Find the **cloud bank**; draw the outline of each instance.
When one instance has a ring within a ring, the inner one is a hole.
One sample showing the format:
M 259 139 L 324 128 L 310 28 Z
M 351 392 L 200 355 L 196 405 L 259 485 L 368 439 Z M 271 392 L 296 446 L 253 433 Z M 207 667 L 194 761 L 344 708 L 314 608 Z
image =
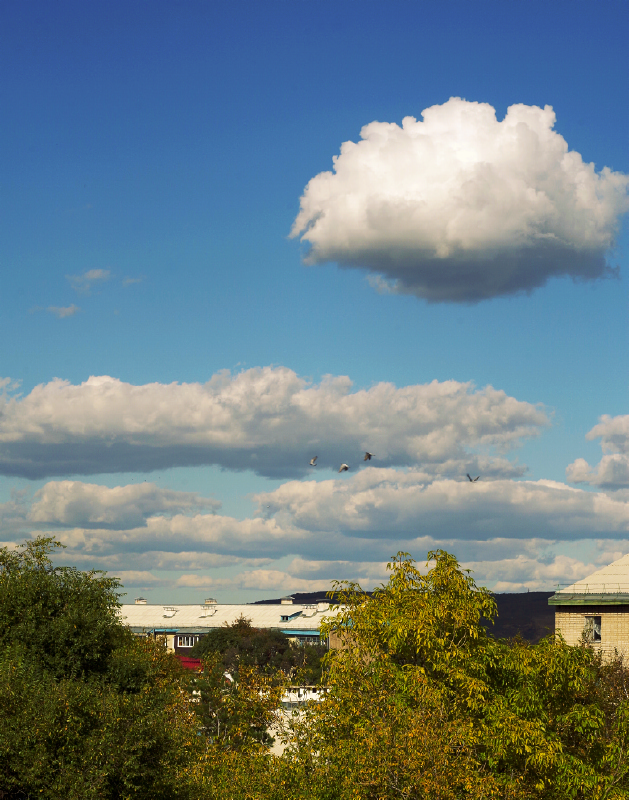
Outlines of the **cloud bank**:
M 544 539 L 573 540 L 601 536 L 626 538 L 629 534 L 629 503 L 599 494 L 571 488 L 564 484 L 550 481 L 523 481 L 501 480 L 471 484 L 465 479 L 459 481 L 439 479 L 428 483 L 424 475 L 411 470 L 403 472 L 391 469 L 369 468 L 349 480 L 287 482 L 274 491 L 257 495 L 261 513 L 267 504 L 274 519 L 287 528 L 321 532 L 342 532 L 345 537 L 388 539 L 410 539 L 427 535 L 439 540 L 488 540 L 495 537 L 528 538 L 534 535 Z
M 311 383 L 284 367 L 263 367 L 237 373 L 219 372 L 206 383 L 132 385 L 108 376 L 92 377 L 78 386 L 59 379 L 37 386 L 25 398 L 15 394 L 7 380 L 0 381 L 0 474 L 32 478 L 165 469 L 170 467 L 215 464 L 227 469 L 250 470 L 267 477 L 295 477 L 309 473 L 308 460 L 317 454 L 319 468 L 336 467 L 344 461 L 357 469 L 365 450 L 375 453 L 378 465 L 419 466 L 429 475 L 459 475 L 474 469 L 488 479 L 521 476 L 525 468 L 506 459 L 502 453 L 518 445 L 523 438 L 537 435 L 550 421 L 541 406 L 518 400 L 490 386 L 478 390 L 470 382 L 437 381 L 398 388 L 392 383 L 379 383 L 368 389 L 353 391 L 350 378 L 326 376 L 320 383 Z
M 309 246 L 306 263 L 313 264 L 334 261 L 341 266 L 368 269 L 375 285 L 388 291 L 413 294 L 430 302 L 474 302 L 499 296 L 531 291 L 558 275 L 591 281 L 611 274 L 605 255 L 613 244 L 620 217 L 628 208 L 629 176 L 586 163 L 554 129 L 555 115 L 551 107 L 512 105 L 502 121 L 497 120 L 493 106 L 452 97 L 447 103 L 424 109 L 421 121 L 406 116 L 401 125 L 374 121 L 362 128 L 360 142 L 345 142 L 334 161 L 334 171 L 317 174 L 306 186 L 291 233 Z
M 0 520 L 5 536 L 50 531 L 67 546 L 62 561 L 84 567 L 107 569 L 131 585 L 205 589 L 294 591 L 327 588 L 331 580 L 349 578 L 362 581 L 368 588 L 386 579 L 384 564 L 398 549 L 409 551 L 420 561 L 431 548 L 442 547 L 456 554 L 464 564 L 474 569 L 477 579 L 502 590 L 550 588 L 558 582 L 566 583 L 594 571 L 591 563 L 553 551 L 554 545 L 600 538 L 605 541 L 598 560 L 605 564 L 629 546 L 629 501 L 545 481 L 478 481 L 429 480 L 419 471 L 369 467 L 349 478 L 323 481 L 291 481 L 271 492 L 257 494 L 258 514 L 243 520 L 213 512 L 215 503 L 190 493 L 176 492 L 145 485 L 110 488 L 77 482 L 49 482 L 29 504 L 21 497 L 0 506 Z
M 601 447 L 604 454 L 599 464 L 592 468 L 585 459 L 580 458 L 568 466 L 566 470 L 566 477 L 568 481 L 575 483 L 586 483 L 607 490 L 617 490 L 629 487 L 629 415 L 622 415 L 614 417 L 603 415 L 600 421 L 585 437 L 589 440 L 601 438 Z

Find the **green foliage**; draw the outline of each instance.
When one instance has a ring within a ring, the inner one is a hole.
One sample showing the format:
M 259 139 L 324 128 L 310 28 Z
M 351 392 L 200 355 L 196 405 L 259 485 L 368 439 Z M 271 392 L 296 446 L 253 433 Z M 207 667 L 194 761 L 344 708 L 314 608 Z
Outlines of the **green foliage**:
M 279 675 L 291 677 L 303 684 L 317 684 L 321 678 L 322 670 L 322 659 L 328 649 L 323 645 L 300 645 L 292 643 L 287 635 L 276 630 L 254 628 L 249 620 L 242 616 L 231 625 L 214 629 L 198 641 L 191 652 L 191 656 L 198 658 L 213 654 L 220 655 L 220 662 L 224 670 L 237 677 L 241 667 L 255 667 L 267 675 Z
M 54 568 L 48 556 L 59 544 L 43 537 L 15 551 L 0 549 L 0 776 L 0 797 L 8 798 L 32 797 L 107 800 L 130 798 L 162 800 L 190 797 L 186 772 L 199 749 L 198 726 L 187 695 L 181 689 L 182 672 L 179 663 L 158 644 L 134 638 L 116 617 L 118 583 L 97 573 L 83 573 L 70 568 Z
M 392 573 L 388 583 L 370 597 L 353 584 L 339 585 L 341 613 L 328 621 L 327 633 L 339 635 L 346 648 L 329 656 L 331 692 L 325 702 L 313 707 L 298 733 L 297 753 L 316 752 L 312 767 L 325 770 L 341 788 L 338 797 L 383 798 L 402 796 L 408 798 L 508 797 L 553 800 L 625 797 L 629 789 L 629 753 L 627 701 L 622 689 L 626 673 L 622 664 L 604 665 L 591 649 L 569 647 L 558 637 L 550 637 L 535 647 L 521 641 L 496 641 L 480 623 L 496 614 L 494 601 L 486 590 L 480 589 L 450 554 L 440 551 L 429 554 L 435 565 L 423 576 L 404 552 L 388 565 Z
M 237 680 L 226 678 L 220 654 L 213 653 L 203 660 L 203 672 L 196 675 L 190 683 L 195 699 L 195 710 L 202 723 L 204 733 L 209 739 L 215 751 L 245 752 L 258 751 L 260 745 L 270 744 L 272 739 L 267 730 L 275 721 L 275 714 L 280 705 L 283 683 L 261 672 L 257 667 L 241 665 Z
M 120 605 L 116 591 L 120 585 L 116 579 L 108 578 L 99 572 L 84 572 L 68 567 L 54 567 L 49 556 L 61 544 L 49 537 L 41 537 L 11 551 L 6 548 L 0 548 L 0 651 L 10 644 L 20 644 L 40 666 L 58 677 L 73 677 L 106 672 L 111 653 L 129 634 L 120 624 L 115 612 Z
M 135 639 L 116 618 L 118 584 L 100 574 L 52 567 L 49 556 L 57 544 L 43 538 L 14 551 L 0 550 L 0 796 L 83 799 L 224 800 L 597 800 L 629 798 L 629 672 L 620 658 L 605 661 L 590 646 L 570 647 L 559 637 L 549 637 L 538 644 L 493 639 L 484 623 L 496 614 L 495 602 L 447 552 L 429 553 L 428 571 L 423 575 L 404 552 L 390 562 L 390 580 L 371 595 L 351 583 L 337 585 L 338 616 L 328 618 L 322 634 L 337 638 L 343 647 L 325 656 L 326 697 L 292 718 L 281 712 L 281 696 L 288 679 L 294 681 L 304 657 L 318 650 L 292 646 L 284 635 L 254 629 L 243 619 L 204 638 L 194 651 L 203 651 L 204 671 L 191 676 L 156 642 Z M 288 747 L 280 758 L 269 753 L 270 733 L 278 733 Z
M 559 637 L 547 637 L 535 647 L 521 640 L 493 643 L 487 670 L 487 681 L 493 694 L 478 722 L 480 744 L 478 749 L 486 763 L 498 774 L 516 771 L 535 797 L 552 798 L 621 798 L 629 791 L 629 739 L 626 732 L 629 721 L 629 707 L 625 690 L 627 670 L 618 657 L 604 664 L 600 654 L 587 647 L 570 647 Z
M 5 651 L 0 657 L 0 787 L 9 797 L 32 796 L 47 798 L 148 798 L 164 799 L 187 796 L 175 778 L 176 772 L 186 766 L 196 743 L 194 721 L 189 707 L 177 687 L 168 676 L 169 666 L 163 663 L 165 655 L 147 642 L 138 642 L 136 658 L 144 657 L 146 680 L 142 691 L 129 694 L 103 682 L 54 677 L 14 650 Z

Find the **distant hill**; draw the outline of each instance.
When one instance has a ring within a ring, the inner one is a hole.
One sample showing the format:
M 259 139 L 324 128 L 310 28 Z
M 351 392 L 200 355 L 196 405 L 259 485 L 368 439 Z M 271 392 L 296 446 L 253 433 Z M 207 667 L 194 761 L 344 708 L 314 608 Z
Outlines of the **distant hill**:
M 548 598 L 552 596 L 555 592 L 530 592 L 528 593 L 507 593 L 494 595 L 498 609 L 498 615 L 493 625 L 488 625 L 488 630 L 497 638 L 511 638 L 519 634 L 526 640 L 532 643 L 536 643 L 545 636 L 554 631 L 554 607 L 548 605 Z
M 548 605 L 548 599 L 554 592 L 529 592 L 527 593 L 506 593 L 494 595 L 498 609 L 498 615 L 493 625 L 488 624 L 487 626 L 492 635 L 498 638 L 512 638 L 519 634 L 526 640 L 532 643 L 536 643 L 545 636 L 554 631 L 554 608 Z M 313 603 L 331 600 L 325 591 L 313 592 L 295 593 L 291 595 L 296 604 Z M 280 598 L 275 599 L 258 601 L 256 604 L 276 604 L 280 602 Z
M 322 602 L 330 602 L 330 597 L 326 591 L 319 591 L 315 592 L 295 592 L 289 595 L 293 599 L 295 604 L 304 604 Z M 274 599 L 271 599 L 256 601 L 252 604 L 279 604 L 281 598 Z

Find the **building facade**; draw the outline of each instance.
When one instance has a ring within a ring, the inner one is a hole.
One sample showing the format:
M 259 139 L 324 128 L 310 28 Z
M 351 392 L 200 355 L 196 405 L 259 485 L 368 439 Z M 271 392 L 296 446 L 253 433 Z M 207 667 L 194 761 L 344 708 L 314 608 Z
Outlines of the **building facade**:
M 560 633 L 568 644 L 577 645 L 584 640 L 601 650 L 606 657 L 612 657 L 615 652 L 629 658 L 629 554 L 585 578 L 557 591 L 548 601 L 555 609 L 555 630 Z

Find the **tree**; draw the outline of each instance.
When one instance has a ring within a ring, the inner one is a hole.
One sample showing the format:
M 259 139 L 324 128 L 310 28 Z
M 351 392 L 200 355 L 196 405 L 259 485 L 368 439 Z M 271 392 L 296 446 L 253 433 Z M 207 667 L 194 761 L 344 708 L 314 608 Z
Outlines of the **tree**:
M 50 538 L 40 538 L 15 549 L 0 548 L 0 772 L 0 797 L 87 798 L 150 798 L 154 800 L 189 797 L 191 787 L 186 775 L 199 750 L 198 725 L 188 698 L 181 688 L 182 672 L 177 660 L 158 644 L 135 638 L 117 617 L 119 582 L 100 573 L 53 566 L 50 554 L 61 545 Z
M 99 572 L 83 572 L 71 567 L 54 567 L 49 555 L 63 546 L 51 537 L 40 537 L 14 549 L 0 548 L 0 652 L 10 644 L 21 647 L 40 667 L 56 677 L 78 677 L 107 672 L 111 654 L 129 635 L 115 614 L 120 604 L 116 592 L 120 582 Z
M 452 555 L 438 550 L 428 555 L 433 567 L 423 576 L 407 553 L 399 553 L 389 565 L 390 581 L 370 596 L 353 583 L 337 584 L 339 595 L 338 617 L 328 619 L 324 633 L 338 633 L 346 647 L 328 657 L 330 691 L 325 701 L 310 708 L 306 719 L 297 725 L 291 755 L 320 785 L 321 797 L 364 798 L 540 798 L 547 800 L 624 798 L 629 790 L 627 699 L 619 688 L 627 675 L 622 664 L 606 665 L 591 649 L 569 647 L 558 637 L 550 637 L 538 645 L 495 640 L 480 622 L 495 616 L 495 603 L 487 590 L 478 587 Z M 336 795 L 326 794 L 325 786 L 336 786 Z
M 629 672 L 620 658 L 605 661 L 590 646 L 570 647 L 559 637 L 549 637 L 538 644 L 494 639 L 483 624 L 497 612 L 490 593 L 478 587 L 452 556 L 440 550 L 429 554 L 428 572 L 422 574 L 408 555 L 400 552 L 389 565 L 390 581 L 369 595 L 352 583 L 338 584 L 338 615 L 327 619 L 322 634 L 339 634 L 345 648 L 326 655 L 325 700 L 310 705 L 286 730 L 288 749 L 280 759 L 268 753 L 268 729 L 279 709 L 283 683 L 271 657 L 246 619 L 217 633 L 205 655 L 203 674 L 185 676 L 175 658 L 153 641 L 136 639 L 117 619 L 117 583 L 99 574 L 53 567 L 49 555 L 59 544 L 42 538 L 14 551 L 0 550 L 0 796 L 83 799 L 304 800 L 618 800 L 629 796 Z M 237 667 L 236 681 L 225 681 L 225 657 Z
M 203 725 L 203 731 L 212 744 L 214 750 L 237 752 L 259 752 L 259 745 L 268 745 L 273 741 L 267 730 L 275 721 L 275 713 L 280 706 L 284 686 L 282 681 L 261 672 L 257 667 L 241 665 L 236 679 L 227 677 L 219 654 L 211 654 L 203 660 L 203 670 L 192 678 L 191 687 L 197 702 L 195 709 Z
M 214 629 L 200 639 L 191 651 L 192 656 L 198 658 L 213 654 L 220 655 L 220 661 L 224 670 L 236 677 L 241 667 L 255 667 L 264 674 L 278 677 L 282 682 L 286 676 L 305 684 L 315 684 L 320 680 L 322 667 L 321 661 L 328 649 L 323 645 L 300 645 L 292 643 L 289 636 L 277 630 L 254 628 L 249 619 L 242 616 L 231 625 Z

